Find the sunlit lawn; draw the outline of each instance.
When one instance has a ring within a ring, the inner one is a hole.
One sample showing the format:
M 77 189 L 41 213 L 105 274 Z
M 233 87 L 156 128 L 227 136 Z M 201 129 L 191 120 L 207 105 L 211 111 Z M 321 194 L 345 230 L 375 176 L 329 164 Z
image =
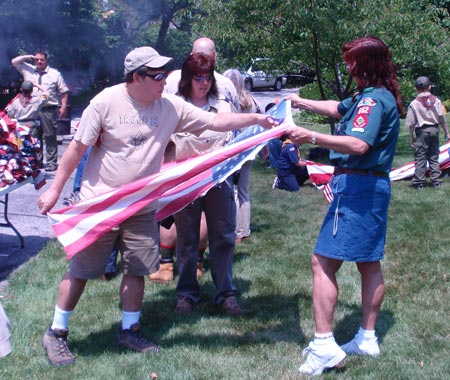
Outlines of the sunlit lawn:
M 214 290 L 208 270 L 201 280 L 203 295 L 201 302 L 191 315 L 181 317 L 174 314 L 176 282 L 166 285 L 147 284 L 141 321 L 144 334 L 164 347 L 159 355 L 145 355 L 123 350 L 116 345 L 120 314 L 118 292 L 120 278 L 108 282 L 94 281 L 90 282 L 71 320 L 69 343 L 78 360 L 74 366 L 56 369 L 47 364 L 40 341 L 52 318 L 57 286 L 67 264 L 59 244 L 53 241 L 36 257 L 11 276 L 2 301 L 11 322 L 13 349 L 12 355 L 0 360 L 0 378 L 5 380 L 40 379 L 149 379 L 154 372 L 160 380 L 301 379 L 297 369 L 302 360 L 299 354 L 314 332 L 311 298 L 310 255 L 327 206 L 320 193 L 308 183 L 296 194 L 270 189 L 275 173 L 259 158 L 255 163 L 252 175 L 252 238 L 236 248 L 234 274 L 244 315 L 237 318 L 222 316 L 212 304 Z M 450 379 L 450 243 L 448 206 L 450 191 L 450 178 L 444 178 L 442 188 L 416 192 L 407 181 L 393 183 L 393 194 L 389 216 L 386 258 L 383 262 L 387 293 L 377 327 L 382 353 L 379 358 L 349 358 L 342 369 L 324 374 L 323 379 L 384 379 L 389 380 Z M 336 339 L 340 344 L 351 338 L 357 330 L 360 317 L 359 278 L 353 264 L 345 264 L 339 274 L 340 298 L 336 309 L 335 330 Z M 404 128 L 395 161 L 397 166 L 413 159 Z

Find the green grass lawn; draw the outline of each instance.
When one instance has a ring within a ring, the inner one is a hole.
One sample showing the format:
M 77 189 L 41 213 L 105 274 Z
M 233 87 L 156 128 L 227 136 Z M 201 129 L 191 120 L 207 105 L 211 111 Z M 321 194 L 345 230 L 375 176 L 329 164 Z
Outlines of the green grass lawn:
M 77 357 L 76 365 L 57 369 L 47 363 L 40 341 L 52 318 L 58 283 L 67 265 L 59 243 L 52 242 L 36 257 L 12 275 L 1 300 L 11 322 L 12 354 L 0 360 L 0 380 L 40 379 L 151 379 L 151 374 L 156 373 L 159 380 L 275 380 L 308 378 L 296 372 L 301 360 L 300 353 L 314 333 L 311 288 L 310 256 L 327 206 L 321 194 L 308 183 L 296 194 L 270 189 L 275 174 L 259 158 L 255 163 L 251 178 L 252 198 L 252 238 L 236 247 L 234 274 L 244 315 L 236 318 L 224 316 L 212 305 L 214 290 L 208 270 L 201 280 L 203 295 L 200 305 L 188 316 L 174 315 L 176 282 L 166 285 L 147 283 L 141 320 L 143 332 L 164 348 L 158 355 L 133 353 L 119 348 L 116 342 L 120 316 L 118 292 L 120 277 L 108 282 L 90 281 L 71 319 L 69 345 Z M 383 263 L 386 285 L 386 296 L 378 322 L 377 329 L 382 355 L 378 358 L 349 357 L 341 370 L 329 372 L 318 378 L 351 380 L 362 379 L 411 380 L 450 379 L 450 251 L 449 212 L 450 178 L 444 178 L 440 189 L 425 188 L 422 192 L 415 191 L 407 181 L 393 183 L 385 259 Z M 339 273 L 340 295 L 335 314 L 335 337 L 339 344 L 352 338 L 360 324 L 360 281 L 354 264 L 345 263 Z M 403 126 L 394 167 L 412 160 L 406 132 Z

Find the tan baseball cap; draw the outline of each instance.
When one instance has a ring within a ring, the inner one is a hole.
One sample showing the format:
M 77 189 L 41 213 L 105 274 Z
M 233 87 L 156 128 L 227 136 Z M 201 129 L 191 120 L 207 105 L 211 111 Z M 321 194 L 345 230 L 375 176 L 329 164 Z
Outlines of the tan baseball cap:
M 127 54 L 124 63 L 124 73 L 125 75 L 143 66 L 155 69 L 160 68 L 166 65 L 174 59 L 170 57 L 161 56 L 155 49 L 147 46 L 136 48 Z

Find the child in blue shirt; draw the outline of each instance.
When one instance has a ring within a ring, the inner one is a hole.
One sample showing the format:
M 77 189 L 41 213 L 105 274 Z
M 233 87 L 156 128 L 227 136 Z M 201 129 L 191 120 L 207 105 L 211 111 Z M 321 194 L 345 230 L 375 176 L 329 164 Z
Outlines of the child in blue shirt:
M 306 167 L 306 163 L 302 158 L 299 147 L 292 142 L 286 134 L 279 137 L 282 142 L 282 147 L 279 158 L 277 162 L 277 176 L 272 187 L 293 192 L 298 191 L 300 187 L 309 177 L 309 175 Z

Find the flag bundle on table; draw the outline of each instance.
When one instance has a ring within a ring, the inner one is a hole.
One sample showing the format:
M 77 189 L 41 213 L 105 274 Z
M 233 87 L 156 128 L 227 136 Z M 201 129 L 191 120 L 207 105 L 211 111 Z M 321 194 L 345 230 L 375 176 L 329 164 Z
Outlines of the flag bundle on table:
M 238 136 L 228 145 L 216 151 L 163 167 L 160 172 L 123 186 L 104 194 L 48 214 L 54 233 L 63 246 L 68 258 L 91 244 L 102 235 L 155 200 L 160 200 L 157 215 L 159 220 L 176 212 L 239 169 L 245 161 L 253 159 L 268 140 L 278 137 L 285 132 L 287 127 L 292 121 L 290 102 L 284 100 L 276 107 L 270 110 L 268 114 L 281 123 L 278 127 L 266 130 L 259 126 L 253 126 Z

